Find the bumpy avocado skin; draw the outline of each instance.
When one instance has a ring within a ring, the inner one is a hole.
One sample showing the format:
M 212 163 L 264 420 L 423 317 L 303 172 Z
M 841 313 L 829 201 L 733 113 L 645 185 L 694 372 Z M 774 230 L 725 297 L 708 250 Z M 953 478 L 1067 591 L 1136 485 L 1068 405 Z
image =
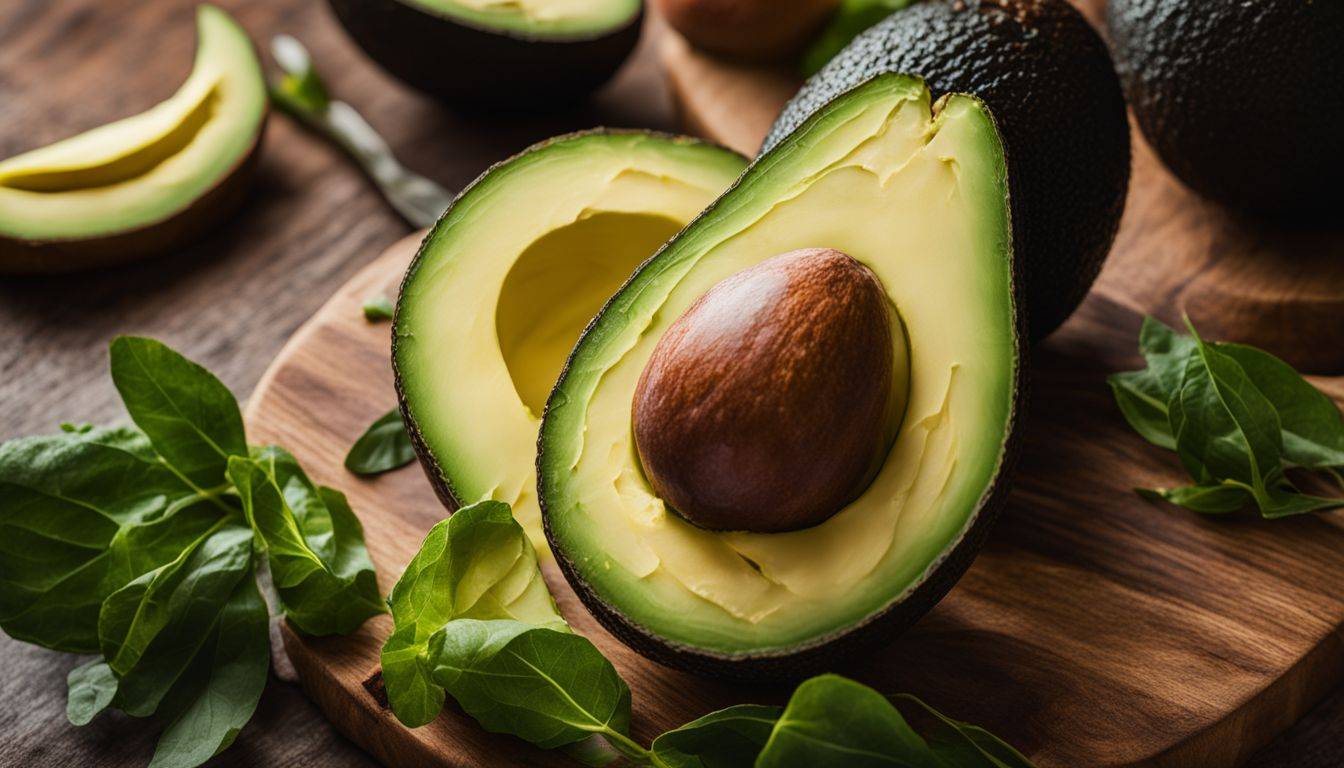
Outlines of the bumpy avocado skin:
M 961 92 L 978 96 L 992 111 L 1004 140 L 1008 164 L 1015 251 L 1024 280 L 1024 306 L 1033 340 L 1040 340 L 1060 326 L 1079 305 L 1098 274 L 1113 241 L 1124 206 L 1130 174 L 1129 130 L 1119 81 L 1103 41 L 1080 14 L 1064 0 L 926 0 L 895 13 L 860 36 L 805 84 L 783 111 L 765 140 L 763 151 L 772 147 L 815 111 L 838 94 L 881 72 L 895 72 L 921 76 L 934 93 Z
M 1108 4 L 1107 23 L 1119 72 L 1136 118 L 1146 138 L 1171 171 L 1195 191 L 1232 207 L 1271 214 L 1316 212 L 1335 199 L 1334 189 L 1344 171 L 1344 4 L 1335 0 L 1258 0 L 1254 2 L 1189 2 L 1185 0 L 1111 0 Z
M 466 106 L 479 105 L 501 107 L 521 111 L 560 106 L 585 97 L 612 77 L 637 44 L 642 24 L 642 11 L 622 26 L 584 36 L 531 38 L 517 33 L 473 27 L 396 0 L 328 0 L 338 20 L 357 44 L 389 73 L 408 84 L 447 103 Z

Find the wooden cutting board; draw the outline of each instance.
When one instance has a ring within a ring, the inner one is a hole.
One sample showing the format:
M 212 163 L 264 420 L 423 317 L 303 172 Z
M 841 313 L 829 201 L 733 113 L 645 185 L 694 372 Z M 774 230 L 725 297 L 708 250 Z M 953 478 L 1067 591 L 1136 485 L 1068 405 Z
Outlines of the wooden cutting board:
M 884 690 L 914 692 L 948 714 L 985 726 L 1016 745 L 1041 766 L 1233 766 L 1292 722 L 1344 676 L 1344 524 L 1334 515 L 1268 522 L 1247 518 L 1209 519 L 1140 501 L 1131 488 L 1184 482 L 1174 455 L 1149 446 L 1125 425 L 1103 380 L 1111 372 L 1140 366 L 1135 339 L 1144 311 L 1173 319 L 1185 308 L 1210 335 L 1246 339 L 1325 370 L 1339 370 L 1344 344 L 1329 342 L 1341 330 L 1344 266 L 1344 239 L 1332 233 L 1279 232 L 1238 222 L 1194 198 L 1170 178 L 1136 137 L 1135 173 L 1127 212 L 1115 250 L 1091 297 L 1067 325 L 1032 353 L 1033 402 L 1024 425 L 1024 449 L 1010 504 L 972 568 L 942 603 L 893 645 L 872 657 L 846 659 L 838 670 Z M 251 436 L 289 446 L 316 480 L 344 489 L 362 520 L 384 592 L 389 589 L 431 525 L 446 514 L 414 466 L 367 481 L 343 471 L 343 453 L 369 422 L 395 404 L 389 361 L 389 326 L 365 322 L 359 306 L 369 294 L 393 291 L 418 242 L 418 235 L 400 242 L 351 281 L 294 336 L 258 387 L 246 410 Z M 343 732 L 391 767 L 570 764 L 508 737 L 488 735 L 452 706 L 427 728 L 405 730 L 382 704 L 373 677 L 390 620 L 380 616 L 349 637 L 312 639 L 286 632 L 285 644 L 308 693 Z M 665 669 L 641 659 L 595 625 L 554 567 L 545 574 L 566 618 L 610 657 L 633 690 L 635 736 L 641 740 L 731 702 L 782 702 L 788 690 L 716 682 Z M 670 39 L 665 60 L 688 126 L 750 153 L 794 84 L 786 74 L 725 68 Z M 1316 378 L 1338 400 L 1344 399 L 1344 378 Z

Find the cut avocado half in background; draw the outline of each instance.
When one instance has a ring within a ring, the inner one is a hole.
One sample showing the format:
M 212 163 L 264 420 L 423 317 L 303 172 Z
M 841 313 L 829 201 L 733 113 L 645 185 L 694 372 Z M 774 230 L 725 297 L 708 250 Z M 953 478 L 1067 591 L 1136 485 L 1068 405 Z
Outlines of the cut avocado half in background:
M 929 91 L 918 78 L 890 74 L 877 77 L 833 99 L 755 161 L 738 182 L 637 272 L 586 329 L 549 399 L 539 441 L 540 495 L 548 540 L 565 575 L 590 610 L 616 635 L 653 660 L 693 671 L 733 677 L 794 677 L 904 629 L 937 601 L 968 566 L 1006 492 L 1005 475 L 1022 389 L 1022 320 L 1016 308 L 1004 149 L 988 110 L 974 97 L 950 94 L 931 104 Z M 718 532 L 689 524 L 654 494 L 641 468 L 632 434 L 632 399 L 647 362 L 665 331 L 711 287 L 773 256 L 806 248 L 838 249 L 876 274 L 905 330 L 910 368 L 903 420 L 877 475 L 855 500 L 817 526 L 783 533 Z
M 489 498 L 508 502 L 543 557 L 547 551 L 536 496 L 535 461 L 538 424 L 548 393 L 576 339 L 611 294 L 664 243 L 728 187 L 747 164 L 744 158 L 728 150 L 696 140 L 643 132 L 592 131 L 559 137 L 535 146 L 491 168 L 458 197 L 426 239 L 405 276 L 394 321 L 393 362 L 403 415 L 421 462 L 442 501 L 452 509 Z
M 330 5 L 348 34 L 380 65 L 407 84 L 450 103 L 498 105 L 521 111 L 563 105 L 580 99 L 607 81 L 626 59 L 639 40 L 643 11 L 642 0 L 330 0 Z
M 170 249 L 182 244 L 232 212 L 242 200 L 261 139 L 268 103 L 260 64 L 245 31 L 222 10 L 202 5 L 197 12 L 198 47 L 191 75 L 173 96 L 148 111 L 0 162 L 0 272 L 57 272 L 103 264 Z

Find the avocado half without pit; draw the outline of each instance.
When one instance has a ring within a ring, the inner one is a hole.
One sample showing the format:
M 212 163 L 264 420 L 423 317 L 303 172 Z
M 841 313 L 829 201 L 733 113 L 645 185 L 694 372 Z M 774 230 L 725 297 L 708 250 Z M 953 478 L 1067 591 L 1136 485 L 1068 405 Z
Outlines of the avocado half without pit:
M 393 366 L 403 415 L 419 458 L 439 496 L 450 509 L 488 499 L 508 502 L 544 560 L 548 558 L 536 494 L 536 440 L 545 401 L 569 352 L 585 326 L 632 271 L 727 188 L 747 164 L 739 154 L 696 140 L 645 132 L 594 131 L 553 138 L 491 168 L 459 195 L 424 241 L 403 282 L 394 319 Z
M 880 467 L 905 404 L 908 364 L 903 333 L 893 328 L 891 303 L 875 274 L 853 258 L 834 249 L 812 248 L 776 256 L 732 275 L 706 292 L 665 332 L 654 349 L 635 390 L 632 418 L 635 441 L 644 471 L 655 494 L 689 521 L 704 528 L 766 532 L 800 529 L 821 523 L 861 493 Z
M 495 106 L 524 111 L 565 105 L 585 96 L 608 80 L 631 53 L 639 38 L 643 16 L 643 0 L 328 0 L 338 20 L 359 46 L 393 76 L 450 104 Z
M 190 76 L 172 97 L 145 112 L 0 162 L 0 272 L 59 272 L 115 262 L 172 249 L 190 240 L 241 205 L 261 141 L 267 110 L 267 96 L 259 61 L 245 32 L 224 11 L 203 5 L 197 13 L 198 47 Z
M 973 96 L 946 93 L 934 101 L 922 79 L 886 73 L 835 96 L 762 154 L 734 185 L 631 276 L 584 332 L 549 398 L 538 445 L 539 492 L 547 536 L 560 567 L 585 604 L 611 632 L 651 659 L 684 669 L 729 677 L 795 677 L 884 639 L 910 625 L 943 595 L 969 564 L 1004 496 L 1022 382 L 1023 319 L 1016 305 L 1005 151 L 988 108 Z

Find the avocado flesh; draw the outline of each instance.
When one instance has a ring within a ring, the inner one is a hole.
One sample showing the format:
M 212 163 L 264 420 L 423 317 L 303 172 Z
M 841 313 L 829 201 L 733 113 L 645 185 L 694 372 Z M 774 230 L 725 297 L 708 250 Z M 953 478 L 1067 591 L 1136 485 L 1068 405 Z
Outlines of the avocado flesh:
M 627 24 L 641 12 L 640 0 L 405 0 L 411 5 L 479 27 L 544 36 L 548 35 L 567 36 L 606 31 Z
M 535 465 L 537 432 L 546 397 L 577 337 L 606 300 L 637 267 L 733 182 L 746 164 L 741 155 L 697 141 L 650 134 L 594 132 L 553 139 L 491 169 L 457 199 L 425 241 L 402 286 L 395 323 L 393 360 L 403 409 L 422 461 L 441 495 L 452 507 L 489 499 L 507 501 L 543 557 L 548 555 L 536 494 Z
M 235 170 L 256 146 L 268 105 L 259 61 L 245 32 L 224 12 L 209 5 L 198 9 L 198 48 L 191 74 L 174 96 L 145 112 L 0 162 L 0 237 L 34 242 L 93 238 L 142 228 L 173 216 L 210 191 Z
M 970 555 L 951 557 L 998 489 L 1019 388 L 1019 343 L 1003 148 L 992 120 L 981 102 L 959 94 L 944 99 L 935 115 L 922 80 L 884 74 L 834 99 L 756 161 L 736 186 L 639 270 L 584 334 L 550 399 L 539 443 L 542 502 L 552 549 L 582 598 L 614 633 L 662 661 L 689 668 L 725 672 L 705 661 L 785 657 L 827 645 L 882 617 L 927 583 L 933 603 L 951 584 L 936 573 L 948 562 L 954 579 Z M 730 274 L 777 254 L 808 247 L 838 248 L 875 271 L 906 327 L 910 360 L 908 399 L 901 428 L 877 476 L 860 497 L 820 526 L 786 533 L 713 532 L 694 527 L 666 508 L 643 477 L 631 436 L 631 399 L 640 375 L 661 334 L 705 291 Z

